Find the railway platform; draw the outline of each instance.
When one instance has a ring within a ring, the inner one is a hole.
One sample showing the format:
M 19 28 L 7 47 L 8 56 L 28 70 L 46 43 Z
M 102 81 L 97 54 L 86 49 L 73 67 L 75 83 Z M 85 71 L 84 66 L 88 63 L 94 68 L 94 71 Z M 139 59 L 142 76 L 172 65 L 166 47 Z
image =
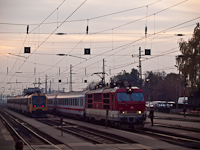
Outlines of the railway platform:
M 15 150 L 15 142 L 14 140 L 8 131 L 3 121 L 0 121 L 0 150 Z
M 5 108 L 6 111 L 15 116 L 28 123 L 47 134 L 53 137 L 57 140 L 63 143 L 66 146 L 60 146 L 61 149 L 66 150 L 131 150 L 135 149 L 140 150 L 153 150 L 157 149 L 164 150 L 170 150 L 174 149 L 179 150 L 189 150 L 189 148 L 186 148 L 179 146 L 174 145 L 151 137 L 135 133 L 121 130 L 119 130 L 112 128 L 105 128 L 104 126 L 100 126 L 85 122 L 81 122 L 76 120 L 64 119 L 64 121 L 80 124 L 81 126 L 85 126 L 96 129 L 98 128 L 99 131 L 115 134 L 117 136 L 123 136 L 131 139 L 135 141 L 137 143 L 127 144 L 93 144 L 88 142 L 69 134 L 63 133 L 63 135 L 61 135 L 61 131 L 58 130 L 53 127 L 47 125 L 35 120 L 36 119 L 29 118 L 27 117 L 10 110 L 6 109 Z M 7 148 L 14 146 L 14 145 L 9 144 L 11 145 L 6 145 L 9 147 Z M 11 143 L 14 144 L 14 140 L 11 140 Z M 61 119 L 58 116 L 57 119 Z M 1 147 L 1 142 L 0 145 Z
M 197 116 L 188 116 L 184 117 L 183 115 L 179 114 L 171 114 L 159 112 L 154 112 L 154 123 L 165 124 L 181 127 L 189 128 L 198 129 L 200 130 L 200 115 L 199 117 Z M 148 118 L 147 118 L 146 122 L 149 123 L 150 123 L 150 119 Z M 149 112 L 148 110 L 147 115 L 148 116 Z

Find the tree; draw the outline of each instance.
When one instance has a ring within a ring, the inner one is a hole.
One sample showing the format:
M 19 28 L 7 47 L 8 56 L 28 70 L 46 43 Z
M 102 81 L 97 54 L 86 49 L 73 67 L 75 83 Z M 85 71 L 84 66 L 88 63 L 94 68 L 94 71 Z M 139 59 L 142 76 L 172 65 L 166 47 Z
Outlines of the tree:
M 120 82 L 118 81 L 124 82 L 126 81 L 133 86 L 139 86 L 139 80 L 140 82 L 139 78 L 138 74 L 140 74 L 137 72 L 139 71 L 133 68 L 131 72 L 132 73 L 129 73 L 124 70 L 122 72 L 118 73 L 119 74 L 110 78 L 110 81 L 114 83 L 115 82 Z
M 149 71 L 151 72 L 146 72 L 145 74 L 145 78 L 150 80 L 145 82 L 144 83 L 144 89 L 146 97 L 150 97 L 150 100 L 165 100 L 165 97 L 163 96 L 166 91 L 164 90 L 164 86 L 163 82 L 166 75 L 166 73 L 164 72 L 155 72 Z
M 178 83 L 179 75 L 174 73 L 166 74 L 164 71 L 160 72 L 154 72 L 150 71 L 152 72 L 146 72 L 145 77 L 147 79 L 145 83 L 144 81 L 144 88 L 143 88 L 145 92 L 146 98 L 148 97 L 148 99 L 150 94 L 150 100 L 161 100 L 172 101 L 176 101 L 178 97 Z
M 179 75 L 174 73 L 170 73 L 169 75 L 168 73 L 164 80 L 164 85 L 165 99 L 170 101 L 174 101 L 176 102 L 178 98 L 179 90 L 180 87 L 178 85 L 179 81 L 178 83 Z
M 180 51 L 182 54 L 183 55 L 179 55 L 176 59 L 176 63 L 178 64 L 178 68 L 180 72 L 189 82 L 188 82 L 191 88 L 191 92 L 194 92 L 200 90 L 200 25 L 198 22 L 195 28 L 194 27 L 194 32 L 192 38 L 187 41 L 189 42 L 187 42 L 182 39 L 180 39 L 179 43 Z

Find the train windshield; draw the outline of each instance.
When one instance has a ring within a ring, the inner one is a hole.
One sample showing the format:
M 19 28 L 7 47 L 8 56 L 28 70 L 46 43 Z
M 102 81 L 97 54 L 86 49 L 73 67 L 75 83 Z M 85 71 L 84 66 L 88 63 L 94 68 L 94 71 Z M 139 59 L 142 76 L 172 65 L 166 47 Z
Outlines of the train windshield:
M 144 101 L 144 98 L 143 93 L 132 93 L 131 95 L 126 93 L 117 93 L 118 102 L 119 101 Z
M 32 100 L 33 105 L 45 105 L 46 103 L 46 97 L 44 96 L 34 96 L 33 95 Z

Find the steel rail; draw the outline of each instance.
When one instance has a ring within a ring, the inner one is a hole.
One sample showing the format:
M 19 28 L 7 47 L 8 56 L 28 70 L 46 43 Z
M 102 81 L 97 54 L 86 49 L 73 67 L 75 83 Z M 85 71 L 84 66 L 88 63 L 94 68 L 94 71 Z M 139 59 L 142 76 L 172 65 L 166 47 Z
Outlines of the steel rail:
M 1 117 L 4 121 L 9 127 L 11 130 L 12 128 L 12 130 L 18 137 L 20 139 L 32 150 L 35 150 L 35 148 L 31 146 L 27 141 L 26 143 L 26 140 L 20 136 L 17 132 L 10 124 L 11 123 L 7 123 L 9 122 L 1 115 L 3 114 L 0 114 Z
M 10 115 L 6 112 L 5 111 L 3 112 L 15 121 L 28 130 L 41 139 L 54 147 L 59 150 L 63 150 L 57 146 L 49 141 L 38 134 L 26 126 L 21 123 Z

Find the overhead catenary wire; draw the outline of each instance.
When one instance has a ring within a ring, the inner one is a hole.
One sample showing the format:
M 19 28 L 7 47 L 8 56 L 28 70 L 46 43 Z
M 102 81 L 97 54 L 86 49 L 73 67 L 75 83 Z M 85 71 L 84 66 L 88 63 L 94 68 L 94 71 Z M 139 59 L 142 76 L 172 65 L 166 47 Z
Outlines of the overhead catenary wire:
M 47 38 L 48 40 L 50 36 L 55 33 L 56 30 L 65 23 L 66 19 L 67 20 L 80 8 L 87 0 L 83 1 L 69 16 L 61 23 L 59 25 L 55 30 L 54 29 L 52 33 L 51 31 L 51 34 L 44 40 L 43 40 L 33 52 L 33 53 L 31 53 L 29 57 L 27 59 L 32 55 L 35 51 L 37 51 L 38 48 L 45 43 L 46 40 L 47 42 Z M 26 62 L 25 60 L 23 64 L 22 62 L 22 64 L 18 69 L 17 71 L 21 69 L 21 68 L 24 64 Z M 9 81 L 12 80 L 12 79 L 14 76 L 12 78 L 11 77 Z M 6 83 L 5 87 L 7 85 Z
M 180 26 L 187 23 L 195 20 L 199 18 L 200 18 L 200 17 L 196 17 L 196 18 L 190 20 L 179 24 L 168 28 L 160 31 L 154 34 L 147 36 L 149 37 L 162 33 L 166 33 L 167 31 L 179 26 Z M 141 38 L 133 42 L 126 44 L 122 46 L 116 47 L 118 48 L 112 49 L 111 50 L 104 52 L 106 53 L 102 53 L 93 57 L 89 59 L 88 60 L 92 59 L 96 57 L 104 54 L 114 50 L 117 49 L 121 48 L 125 46 L 129 46 L 134 43 L 143 39 L 144 37 Z M 79 65 L 83 63 L 80 63 L 74 66 L 75 67 Z M 90 65 L 86 66 L 87 67 Z
M 63 4 L 65 0 L 49 15 L 42 23 L 38 24 L 37 23 L 31 24 L 28 25 L 37 25 L 37 27 L 36 28 L 43 24 L 54 24 L 65 22 L 77 22 L 89 20 L 93 20 L 106 17 L 118 14 L 124 13 L 129 11 L 133 11 L 134 10 L 143 8 L 147 6 L 147 5 L 150 6 L 159 2 L 163 0 L 158 0 L 152 3 L 146 5 L 133 8 L 125 10 L 120 11 L 107 14 L 98 16 L 85 19 L 73 20 L 66 21 L 68 20 L 57 22 L 59 21 L 55 22 L 47 22 L 45 23 L 45 22 L 57 9 L 58 8 Z M 11 23 L 0 23 L 0 24 L 5 25 L 15 25 L 20 26 L 20 25 L 24 26 L 24 25 L 26 26 L 27 24 Z
M 180 25 L 187 23 L 185 22 L 186 23 L 181 23 L 181 24 L 174 26 L 176 27 Z M 164 29 L 162 32 L 160 30 L 159 34 L 160 33 L 165 32 L 166 33 Z M 171 27 L 165 30 L 173 29 L 173 27 Z M 200 17 L 198 17 L 194 19 L 191 20 L 194 20 L 198 18 Z M 188 22 L 192 21 L 190 20 L 191 21 L 186 21 Z
M 114 27 L 113 27 L 109 29 L 104 30 L 96 32 L 96 35 L 98 33 L 99 34 L 100 33 L 109 31 L 123 27 L 133 23 L 147 18 L 152 16 L 156 14 L 158 14 L 169 9 L 179 5 L 189 0 L 185 0 L 183 1 L 171 6 L 161 10 L 154 13 L 141 18 L 137 19 L 133 21 L 131 21 L 127 23 Z
M 104 53 L 103 55 L 99 55 L 101 56 L 105 55 Z M 102 32 L 101 34 L 103 34 Z M 105 32 L 105 34 L 106 34 L 106 33 Z M 46 41 L 45 42 L 46 44 Z M 130 46 L 131 46 L 131 45 L 130 44 Z

